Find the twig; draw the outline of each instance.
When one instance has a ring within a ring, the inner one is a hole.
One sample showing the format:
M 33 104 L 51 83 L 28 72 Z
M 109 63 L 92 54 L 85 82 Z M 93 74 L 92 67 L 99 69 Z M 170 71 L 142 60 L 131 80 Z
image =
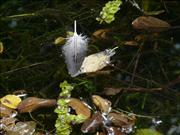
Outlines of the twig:
M 104 87 L 104 92 L 103 93 L 107 95 L 115 95 L 123 91 L 125 92 L 129 91 L 127 92 L 158 92 L 163 90 L 163 88 L 144 88 L 140 87 L 136 88 L 122 88 L 124 87 L 120 88 L 106 87 L 105 89 Z
M 44 62 L 40 62 L 29 65 L 19 68 L 14 69 L 4 72 L 0 73 L 0 75 L 8 74 L 22 70 L 33 67 L 40 65 L 46 64 L 48 62 L 46 61 Z

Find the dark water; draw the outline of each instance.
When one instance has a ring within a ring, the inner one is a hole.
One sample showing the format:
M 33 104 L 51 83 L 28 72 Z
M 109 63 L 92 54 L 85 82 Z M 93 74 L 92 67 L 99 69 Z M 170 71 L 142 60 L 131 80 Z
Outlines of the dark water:
M 127 87 L 162 88 L 162 92 L 123 92 L 113 96 L 104 96 L 112 102 L 114 109 L 121 109 L 141 115 L 146 116 L 152 116 L 153 119 L 137 117 L 137 121 L 136 128 L 155 128 L 159 131 L 165 134 L 172 135 L 180 134 L 179 116 L 180 108 L 179 88 L 180 62 L 180 31 L 179 26 L 180 18 L 179 1 L 152 1 L 148 0 L 142 1 L 136 1 L 140 8 L 144 8 L 148 11 L 153 11 L 164 10 L 164 13 L 154 16 L 167 22 L 174 28 L 158 33 L 144 31 L 140 31 L 133 29 L 131 24 L 134 19 L 144 14 L 129 2 L 124 2 L 119 11 L 115 16 L 115 20 L 110 24 L 99 24 L 96 18 L 104 5 L 107 1 L 89 0 L 72 0 L 60 1 L 56 0 L 52 1 L 46 0 L 34 1 L 20 0 L 7 0 L 5 1 L 0 1 L 0 40 L 4 46 L 4 51 L 0 56 L 0 97 L 14 92 L 14 91 L 23 89 L 27 91 L 28 96 L 32 96 L 44 98 L 57 98 L 59 94 L 59 83 L 66 80 L 70 83 L 80 83 L 86 81 L 87 83 L 78 87 L 72 92 L 72 96 L 79 98 L 82 97 L 87 101 L 92 94 L 102 94 L 104 87 Z M 95 30 L 106 28 L 114 30 L 108 34 L 108 39 L 90 40 L 88 53 L 90 54 L 98 52 L 108 48 L 118 47 L 116 54 L 112 59 L 114 66 L 107 67 L 107 70 L 113 70 L 109 75 L 94 75 L 96 76 L 81 75 L 75 78 L 69 77 L 61 50 L 61 46 L 54 46 L 54 41 L 58 36 L 66 37 L 66 31 L 72 31 L 74 19 L 78 21 L 78 33 L 82 33 L 90 37 Z M 56 116 L 53 112 L 54 108 L 44 109 L 33 112 L 35 118 L 44 123 L 44 127 L 39 127 L 40 130 L 53 130 L 54 124 L 49 125 L 49 121 L 55 122 Z M 140 47 L 127 46 L 123 45 L 124 42 L 134 40 L 139 35 L 145 39 L 138 41 Z M 22 121 L 31 119 L 28 115 L 24 114 L 17 117 Z

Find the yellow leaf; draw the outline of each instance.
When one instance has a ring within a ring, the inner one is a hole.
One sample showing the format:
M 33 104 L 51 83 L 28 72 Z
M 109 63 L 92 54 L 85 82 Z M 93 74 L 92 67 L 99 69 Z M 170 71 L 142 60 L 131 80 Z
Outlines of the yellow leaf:
M 20 102 L 21 102 L 21 98 L 17 97 L 19 96 L 13 95 L 7 95 L 2 98 L 0 100 L 3 105 L 13 109 L 16 109 Z
M 66 39 L 63 37 L 59 37 L 55 39 L 54 44 L 57 45 L 61 45 L 65 44 Z

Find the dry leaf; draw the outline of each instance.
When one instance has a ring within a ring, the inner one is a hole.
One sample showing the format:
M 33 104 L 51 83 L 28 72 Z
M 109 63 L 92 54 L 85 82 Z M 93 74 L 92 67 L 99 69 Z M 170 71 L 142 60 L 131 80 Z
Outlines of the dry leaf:
M 92 97 L 93 103 L 102 111 L 100 112 L 106 113 L 106 114 L 110 112 L 111 108 L 111 102 L 108 100 L 101 97 L 97 95 L 93 95 Z
M 167 22 L 154 17 L 148 16 L 143 16 L 136 18 L 132 23 L 132 24 L 135 29 L 146 30 L 152 32 L 160 32 L 166 30 L 167 30 L 171 27 L 170 24 L 167 23 Z
M 16 109 L 20 102 L 21 102 L 21 98 L 17 97 L 19 96 L 13 95 L 7 95 L 2 98 L 0 100 L 3 105 L 13 109 Z
M 15 121 L 16 123 L 17 119 L 13 117 L 2 117 L 4 118 L 0 119 L 0 131 L 1 129 L 6 130 L 4 129 L 9 128 L 15 126 Z
M 78 99 L 74 98 L 70 98 L 69 103 L 68 101 L 68 105 L 74 109 L 76 113 L 76 114 L 80 115 L 80 114 L 86 117 L 87 118 L 89 118 L 91 116 L 91 112 L 87 105 L 84 104 L 86 103 L 84 103 Z
M 31 97 L 27 98 L 21 102 L 18 106 L 18 110 L 20 113 L 24 113 L 31 112 L 39 108 L 44 107 L 51 107 L 56 105 L 56 100 L 54 99 L 43 99 L 34 97 Z

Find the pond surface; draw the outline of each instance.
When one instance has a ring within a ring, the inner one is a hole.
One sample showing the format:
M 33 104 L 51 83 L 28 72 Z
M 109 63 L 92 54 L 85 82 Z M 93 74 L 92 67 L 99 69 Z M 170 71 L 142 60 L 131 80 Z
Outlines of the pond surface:
M 75 85 L 74 89 L 71 94 L 71 96 L 85 101 L 92 106 L 91 96 L 96 94 L 111 101 L 113 109 L 137 114 L 134 132 L 138 129 L 145 128 L 153 128 L 165 135 L 176 135 L 180 134 L 180 91 L 180 18 L 179 1 L 163 0 L 164 1 L 146 0 L 127 0 L 120 4 L 118 12 L 114 16 L 114 20 L 110 23 L 105 22 L 101 23 L 95 19 L 99 16 L 102 9 L 108 1 L 90 0 L 65 0 L 57 1 L 59 0 L 48 1 L 50 0 L 31 1 L 23 0 L 21 1 L 15 0 L 0 1 L 0 40 L 2 44 L 0 47 L 0 98 L 8 94 L 12 94 L 16 91 L 20 90 L 24 90 L 28 97 L 36 97 L 48 99 L 57 99 L 61 90 L 58 85 L 65 80 L 69 83 Z M 77 34 L 82 33 L 88 37 L 88 46 L 87 55 L 93 54 L 117 47 L 116 52 L 110 59 L 109 63 L 100 71 L 89 74 L 82 74 L 76 77 L 70 77 L 62 50 L 62 48 L 69 31 L 73 32 L 74 20 L 77 20 Z M 54 112 L 55 106 L 48 108 L 44 108 L 33 111 L 30 117 L 29 113 L 22 114 L 18 114 L 17 117 L 20 121 L 32 121 L 36 120 L 37 128 L 36 130 L 42 132 L 54 132 L 54 126 L 57 116 Z M 131 25 L 135 19 L 142 16 L 149 16 L 160 19 L 161 23 L 157 22 L 152 19 L 138 22 L 138 28 Z M 108 95 L 103 91 L 108 89 L 115 90 L 116 94 Z M 79 127 L 74 127 L 72 134 L 79 134 Z M 57 44 L 54 43 L 59 36 L 64 40 Z

